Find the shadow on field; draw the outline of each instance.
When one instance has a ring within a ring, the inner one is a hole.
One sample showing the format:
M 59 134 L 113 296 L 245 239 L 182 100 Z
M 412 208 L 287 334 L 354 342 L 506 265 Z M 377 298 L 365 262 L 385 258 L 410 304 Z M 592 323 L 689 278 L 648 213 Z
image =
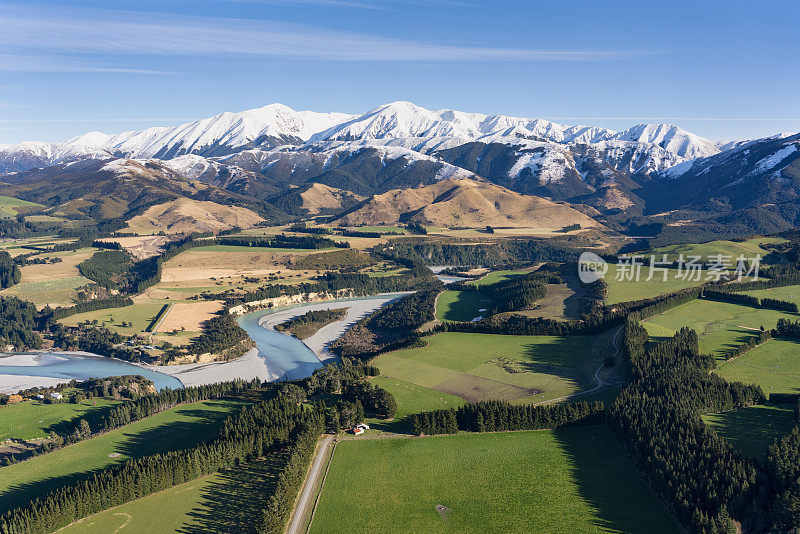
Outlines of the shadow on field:
M 580 495 L 590 507 L 596 510 L 594 522 L 597 531 L 620 532 L 648 532 L 652 534 L 664 532 L 676 532 L 677 526 L 661 506 L 656 496 L 645 495 L 642 490 L 649 491 L 640 475 L 606 426 L 562 428 L 554 431 L 555 437 L 571 465 L 571 473 Z
M 564 316 L 570 319 L 579 319 L 581 315 L 581 303 L 585 295 L 586 291 L 583 285 L 576 276 L 566 275 L 562 277 L 567 288 L 572 291 L 571 295 L 564 299 Z
M 732 446 L 744 456 L 761 459 L 765 456 L 769 446 L 773 441 L 789 433 L 795 424 L 794 406 L 791 402 L 784 404 L 768 404 L 751 406 L 711 415 L 715 422 L 712 426 L 716 432 L 728 440 Z
M 126 457 L 137 458 L 191 447 L 215 437 L 223 421 L 231 412 L 187 406 L 178 409 L 182 415 L 192 417 L 194 421 L 185 421 L 171 422 L 135 433 L 122 430 L 125 441 L 115 444 L 112 449 L 103 450 L 101 446 L 93 454 L 101 455 L 116 454 Z M 107 467 L 77 472 L 62 476 L 43 478 L 33 482 L 13 485 L 0 489 L 0 513 L 18 506 L 24 506 L 31 500 L 55 489 L 87 479 L 93 474 L 103 470 Z M 91 439 L 68 447 L 85 447 L 89 448 L 93 446 Z M 27 461 L 37 462 L 37 457 Z
M 262 512 L 268 505 L 268 497 L 272 494 L 277 478 L 275 474 L 285 461 L 285 455 L 277 452 L 268 458 L 252 462 L 220 473 L 210 482 L 206 484 L 202 492 L 200 505 L 188 512 L 189 522 L 181 527 L 178 532 L 184 534 L 214 534 L 218 533 L 239 534 L 257 533 L 262 520 Z

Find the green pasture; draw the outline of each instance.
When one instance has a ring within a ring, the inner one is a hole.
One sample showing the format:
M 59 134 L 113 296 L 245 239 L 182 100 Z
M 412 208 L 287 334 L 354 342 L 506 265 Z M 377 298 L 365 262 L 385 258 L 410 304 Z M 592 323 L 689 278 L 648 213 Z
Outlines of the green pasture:
M 727 380 L 759 385 L 767 396 L 772 393 L 800 393 L 800 342 L 788 339 L 772 339 L 734 359 L 720 363 L 719 367 L 715 372 Z
M 50 404 L 36 400 L 5 406 L 0 406 L 0 442 L 10 439 L 19 440 L 27 440 L 46 437 L 49 433 L 58 423 L 84 416 L 88 413 L 117 403 L 100 397 L 75 404 L 64 402 Z
M 491 307 L 491 301 L 479 293 L 471 291 L 466 291 L 448 290 L 441 293 L 438 297 L 436 304 L 436 317 L 442 320 L 451 321 L 469 321 L 479 316 L 485 316 L 486 312 L 478 311 L 482 309 L 487 309 Z
M 577 392 L 589 386 L 598 355 L 594 336 L 557 337 L 551 336 L 518 336 L 463 333 L 442 333 L 425 338 L 428 346 L 397 351 L 380 355 L 373 360 L 383 375 L 415 385 L 458 396 L 471 401 L 494 399 L 514 400 L 520 402 L 534 402 L 556 398 Z
M 503 533 L 510 532 L 582 533 L 623 532 L 674 533 L 682 530 L 663 507 L 606 428 L 599 426 L 553 430 L 480 434 L 463 434 L 412 439 L 372 439 L 342 441 L 336 447 L 310 530 L 314 533 L 345 532 L 379 532 L 387 534 L 413 532 Z
M 267 499 L 275 480 L 273 474 L 283 456 L 279 455 L 263 459 L 194 480 L 124 504 L 85 518 L 59 531 L 63 534 L 100 534 L 129 532 L 134 533 L 206 533 L 251 534 L 260 518 L 261 510 L 267 506 Z
M 4 219 L 15 218 L 18 214 L 18 210 L 15 208 L 26 207 L 45 207 L 39 204 L 6 196 L 0 196 L 0 218 Z
M 724 351 L 742 343 L 755 334 L 762 325 L 767 329 L 775 328 L 779 317 L 794 320 L 799 318 L 796 314 L 741 305 L 702 299 L 695 300 L 646 319 L 641 323 L 654 339 L 671 337 L 682 327 L 686 326 L 693 329 L 698 333 L 701 352 L 721 357 Z
M 92 472 L 129 459 L 191 447 L 214 436 L 225 417 L 238 410 L 244 402 L 237 400 L 209 400 L 184 405 L 159 413 L 145 419 L 49 453 L 0 469 L 0 512 L 24 503 L 43 493 L 85 478 Z
M 491 271 L 481 278 L 467 282 L 465 284 L 478 286 L 489 285 L 501 281 L 517 277 L 528 273 L 531 271 L 509 270 L 499 270 L 495 271 Z
M 788 433 L 793 427 L 795 423 L 794 406 L 790 404 L 769 404 L 745 407 L 730 411 L 704 415 L 702 419 L 744 456 L 756 458 L 763 458 L 770 444 L 776 439 Z
M 165 304 L 163 302 L 151 302 L 137 303 L 131 306 L 93 311 L 74 315 L 64 318 L 60 322 L 68 326 L 75 326 L 81 322 L 97 320 L 101 325 L 125 335 L 130 335 L 142 332 L 147 328 Z M 130 327 L 122 327 L 121 322 L 132 323 Z

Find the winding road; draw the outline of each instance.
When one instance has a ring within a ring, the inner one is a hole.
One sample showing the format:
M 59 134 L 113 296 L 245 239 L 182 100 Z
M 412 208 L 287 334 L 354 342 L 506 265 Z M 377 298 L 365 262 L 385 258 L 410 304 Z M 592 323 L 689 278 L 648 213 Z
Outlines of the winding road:
M 596 370 L 595 370 L 593 378 L 596 384 L 592 389 L 557 398 L 535 403 L 535 405 L 544 405 L 562 401 L 585 395 L 596 392 L 609 384 L 603 381 L 600 375 L 604 367 L 604 360 Z M 612 345 L 614 349 L 614 353 L 610 356 L 616 357 L 619 353 L 618 339 L 623 330 L 623 326 L 620 326 L 612 339 Z

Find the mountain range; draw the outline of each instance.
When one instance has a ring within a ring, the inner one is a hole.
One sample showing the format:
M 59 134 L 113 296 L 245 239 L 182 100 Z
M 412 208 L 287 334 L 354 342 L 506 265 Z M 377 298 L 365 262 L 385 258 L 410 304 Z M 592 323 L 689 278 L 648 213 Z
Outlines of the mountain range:
M 378 195 L 428 187 L 446 180 L 492 183 L 514 193 L 573 205 L 580 213 L 593 213 L 598 225 L 619 231 L 678 234 L 694 229 L 716 235 L 784 229 L 798 224 L 800 142 L 796 134 L 718 144 L 670 124 L 641 124 L 619 132 L 595 126 L 567 126 L 544 120 L 446 110 L 433 111 L 402 101 L 379 106 L 361 115 L 296 111 L 279 103 L 237 113 L 223 113 L 196 122 L 111 135 L 94 131 L 61 143 L 24 142 L 16 145 L 0 145 L 0 194 L 41 203 L 56 214 L 101 218 L 107 215 L 127 220 L 151 206 L 181 197 L 247 207 L 267 218 L 288 218 L 315 215 L 339 216 Z M 83 203 L 81 191 L 104 190 L 113 195 L 124 184 L 146 179 L 150 182 L 123 195 L 127 199 L 138 189 L 159 194 L 141 193 L 104 211 L 96 206 L 109 203 L 98 196 Z M 321 206 L 309 199 L 323 199 Z

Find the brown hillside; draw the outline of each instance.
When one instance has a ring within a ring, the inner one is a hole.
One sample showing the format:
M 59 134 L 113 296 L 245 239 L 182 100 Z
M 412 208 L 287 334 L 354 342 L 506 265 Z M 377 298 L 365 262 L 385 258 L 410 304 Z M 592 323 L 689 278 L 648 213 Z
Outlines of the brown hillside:
M 299 194 L 302 200 L 301 208 L 305 209 L 309 215 L 316 215 L 325 210 L 342 210 L 358 202 L 363 201 L 365 197 L 340 189 L 335 188 L 322 184 L 314 183 L 305 191 Z
M 396 190 L 374 196 L 335 222 L 343 226 L 382 225 L 412 222 L 445 227 L 481 227 L 485 226 L 538 228 L 544 230 L 555 230 L 578 222 L 583 228 L 602 227 L 597 221 L 564 203 L 551 201 L 538 197 L 520 194 L 495 184 L 467 179 L 448 179 L 435 184 L 414 189 Z
M 227 206 L 208 201 L 199 201 L 186 198 L 180 198 L 173 201 L 150 207 L 143 213 L 132 218 L 129 222 L 129 228 L 135 231 L 145 233 L 157 232 L 162 230 L 168 233 L 184 233 L 227 230 L 235 226 L 243 228 L 253 227 L 257 223 L 264 220 L 252 210 L 235 206 Z

